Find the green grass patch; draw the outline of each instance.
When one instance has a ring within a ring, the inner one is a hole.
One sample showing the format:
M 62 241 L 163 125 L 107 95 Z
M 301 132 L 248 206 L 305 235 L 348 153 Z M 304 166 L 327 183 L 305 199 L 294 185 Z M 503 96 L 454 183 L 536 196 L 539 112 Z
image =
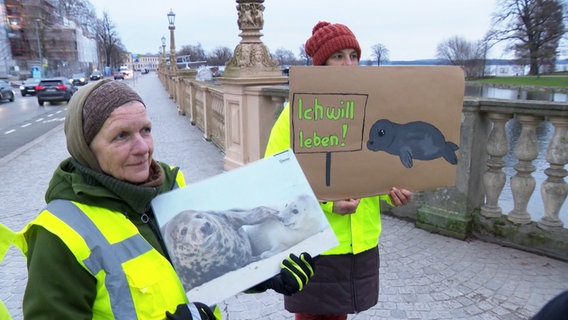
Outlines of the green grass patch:
M 568 88 L 568 75 L 552 75 L 550 76 L 526 76 L 504 77 L 496 77 L 483 79 L 471 81 L 477 83 L 485 83 L 498 84 L 509 85 L 530 86 L 553 87 L 557 87 Z

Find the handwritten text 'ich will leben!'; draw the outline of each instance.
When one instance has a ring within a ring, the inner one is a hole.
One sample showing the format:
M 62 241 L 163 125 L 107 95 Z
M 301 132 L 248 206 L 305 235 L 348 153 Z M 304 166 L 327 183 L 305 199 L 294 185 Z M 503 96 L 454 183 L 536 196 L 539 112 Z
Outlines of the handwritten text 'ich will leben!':
M 316 97 L 314 100 L 313 106 L 305 106 L 303 99 L 299 98 L 298 101 L 298 107 L 297 120 L 302 121 L 329 121 L 331 126 L 336 126 L 335 122 L 343 120 L 352 120 L 355 118 L 354 111 L 354 101 L 339 101 L 340 106 L 325 106 L 319 103 L 318 99 Z M 300 148 L 304 148 L 309 149 L 315 147 L 345 146 L 345 138 L 347 137 L 348 127 L 348 123 L 341 123 L 341 134 L 336 134 L 322 135 L 315 131 L 311 134 L 306 134 L 303 130 L 299 130 L 298 135 Z

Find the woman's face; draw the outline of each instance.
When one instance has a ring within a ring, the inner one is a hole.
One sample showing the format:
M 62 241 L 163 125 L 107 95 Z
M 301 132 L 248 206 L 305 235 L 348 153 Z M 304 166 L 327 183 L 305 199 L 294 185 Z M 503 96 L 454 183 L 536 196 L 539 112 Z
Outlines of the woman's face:
M 347 48 L 349 49 L 344 49 L 337 51 L 330 56 L 326 61 L 325 65 L 332 66 L 355 66 L 359 64 L 358 55 L 356 50 L 352 48 Z
M 101 129 L 94 138 L 90 146 L 100 166 L 105 173 L 118 179 L 134 183 L 140 183 L 144 182 L 148 179 L 153 150 L 153 139 L 151 133 L 151 122 L 147 115 L 146 109 L 143 104 L 137 101 L 132 101 L 121 106 L 115 109 L 106 120 Z

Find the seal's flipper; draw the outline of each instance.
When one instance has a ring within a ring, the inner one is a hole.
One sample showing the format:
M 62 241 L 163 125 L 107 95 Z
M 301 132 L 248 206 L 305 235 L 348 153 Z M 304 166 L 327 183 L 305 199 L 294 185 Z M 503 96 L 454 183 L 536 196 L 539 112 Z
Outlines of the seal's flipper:
M 400 159 L 403 165 L 407 168 L 411 168 L 413 165 L 413 160 L 412 155 L 410 151 L 401 151 L 400 155 Z

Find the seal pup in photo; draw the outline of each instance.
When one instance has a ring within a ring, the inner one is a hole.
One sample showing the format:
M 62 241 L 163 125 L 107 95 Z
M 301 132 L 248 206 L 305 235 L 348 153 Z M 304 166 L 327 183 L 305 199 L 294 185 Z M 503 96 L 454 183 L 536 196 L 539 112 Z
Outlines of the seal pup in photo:
M 199 286 L 228 272 L 234 271 L 260 259 L 252 254 L 252 248 L 248 237 L 242 227 L 246 225 L 257 224 L 267 220 L 276 220 L 277 211 L 267 207 L 258 207 L 248 210 L 237 209 L 222 211 L 200 211 L 188 210 L 180 212 L 161 228 L 166 246 L 175 268 L 186 290 Z
M 406 124 L 398 124 L 382 118 L 374 123 L 369 133 L 369 139 L 367 143 L 367 148 L 372 151 L 384 151 L 390 154 L 399 156 L 402 163 L 407 169 L 413 167 L 413 159 L 424 160 L 432 160 L 442 157 L 449 163 L 453 165 L 457 164 L 457 157 L 455 153 L 459 148 L 455 143 L 446 141 L 444 135 L 434 126 L 428 123 L 420 121 L 410 122 Z
M 253 251 L 253 255 L 259 255 L 262 259 L 267 258 L 283 251 L 291 247 L 325 229 L 328 223 L 317 200 L 313 197 L 306 195 L 300 195 L 295 199 L 286 204 L 283 209 L 278 211 L 277 220 L 273 219 L 268 219 L 259 224 L 245 226 L 244 228 L 250 239 Z

